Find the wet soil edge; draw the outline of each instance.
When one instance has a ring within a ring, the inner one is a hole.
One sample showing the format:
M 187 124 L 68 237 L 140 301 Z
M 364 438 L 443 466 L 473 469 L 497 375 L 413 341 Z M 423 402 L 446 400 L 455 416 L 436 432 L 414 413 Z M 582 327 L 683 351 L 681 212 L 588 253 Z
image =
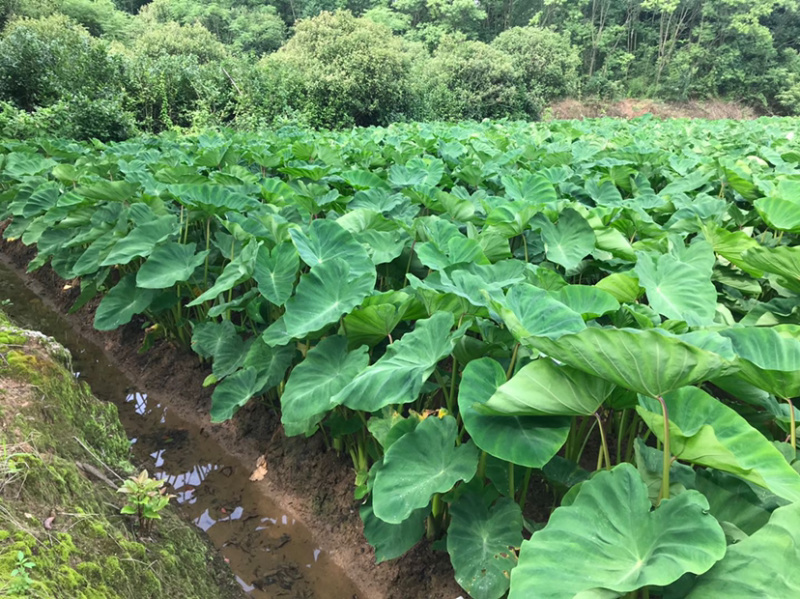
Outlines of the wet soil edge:
M 110 360 L 145 392 L 161 401 L 183 419 L 204 428 L 226 451 L 240 462 L 243 469 L 252 470 L 259 456 L 266 455 L 269 473 L 262 482 L 255 483 L 288 513 L 311 529 L 319 545 L 357 586 L 362 599 L 454 599 L 466 595 L 455 582 L 447 554 L 433 551 L 424 541 L 400 559 L 376 565 L 373 550 L 365 540 L 357 502 L 353 500 L 353 473 L 349 460 L 325 449 L 319 436 L 309 439 L 285 438 L 276 410 L 264 404 L 252 401 L 239 411 L 232 421 L 218 425 L 210 424 L 209 414 L 211 390 L 201 386 L 210 369 L 202 366 L 193 354 L 162 341 L 143 354 L 137 353 L 144 337 L 140 320 L 111 333 L 93 329 L 94 302 L 72 315 L 66 314 L 78 294 L 76 287 L 65 289 L 65 283 L 48 266 L 26 275 L 25 267 L 36 252 L 18 242 L 11 243 L 0 241 L 0 259 L 27 281 L 28 287 L 52 308 L 62 314 L 77 332 L 104 349 Z

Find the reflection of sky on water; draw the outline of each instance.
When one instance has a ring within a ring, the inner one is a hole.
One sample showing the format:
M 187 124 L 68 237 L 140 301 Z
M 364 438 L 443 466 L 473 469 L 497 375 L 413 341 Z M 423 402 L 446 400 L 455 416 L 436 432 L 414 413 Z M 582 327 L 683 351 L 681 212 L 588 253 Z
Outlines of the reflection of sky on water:
M 209 510 L 207 509 L 197 518 L 194 521 L 195 525 L 207 532 L 211 527 L 220 522 L 232 521 L 241 519 L 244 512 L 243 507 L 237 506 L 231 513 L 226 515 L 223 518 L 215 519 L 209 514 Z
M 147 394 L 137 392 L 126 395 L 126 403 L 135 402 L 134 408 L 137 414 L 141 415 L 145 415 L 147 411 Z
M 236 575 L 235 577 L 238 583 L 244 591 L 245 593 L 249 593 L 253 591 L 256 587 L 252 585 L 247 584 L 240 576 Z
M 155 477 L 161 480 L 165 480 L 171 486 L 179 504 L 194 504 L 197 500 L 194 492 L 205 480 L 209 474 L 219 469 L 219 465 L 209 463 L 204 465 L 197 465 L 187 472 L 175 474 L 170 474 L 164 471 L 156 472 Z M 156 460 L 155 467 L 161 467 L 164 463 L 163 455 L 166 450 L 162 449 L 150 454 Z
M 138 415 L 143 416 L 149 413 L 148 406 L 148 397 L 146 393 L 134 392 L 129 394 L 125 397 L 127 403 L 135 402 L 134 409 Z M 164 424 L 166 421 L 165 417 L 167 408 L 163 407 L 159 423 Z M 163 406 L 158 402 L 155 407 L 157 409 Z

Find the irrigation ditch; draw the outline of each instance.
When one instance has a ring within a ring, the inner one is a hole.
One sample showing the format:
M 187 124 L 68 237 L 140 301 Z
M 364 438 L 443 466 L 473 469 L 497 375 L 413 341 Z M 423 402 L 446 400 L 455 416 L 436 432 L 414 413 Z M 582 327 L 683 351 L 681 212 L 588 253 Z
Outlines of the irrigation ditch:
M 0 244 L 0 299 L 11 300 L 3 309 L 22 325 L 52 336 L 71 351 L 76 375 L 90 384 L 95 396 L 117 405 L 121 421 L 133 445 L 134 463 L 168 480 L 183 515 L 204 530 L 229 564 L 243 589 L 254 599 L 285 597 L 296 599 L 394 599 L 414 597 L 454 599 L 465 594 L 455 583 L 447 554 L 433 551 L 425 542 L 398 560 L 376 565 L 373 550 L 363 537 L 361 520 L 352 493 L 352 471 L 349 461 L 326 449 L 319 439 L 285 438 L 277 412 L 253 401 L 228 422 L 211 426 L 209 417 L 210 391 L 201 385 L 208 372 L 192 355 L 163 341 L 141 353 L 144 336 L 140 320 L 111 333 L 92 329 L 93 304 L 68 315 L 78 289 L 58 278 L 47 266 L 31 274 L 24 272 L 32 251 L 19 243 Z

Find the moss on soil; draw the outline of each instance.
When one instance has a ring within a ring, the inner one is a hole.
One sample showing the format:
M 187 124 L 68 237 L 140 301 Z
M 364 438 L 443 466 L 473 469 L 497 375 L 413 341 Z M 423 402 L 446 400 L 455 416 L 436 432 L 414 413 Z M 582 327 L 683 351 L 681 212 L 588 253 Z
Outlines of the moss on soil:
M 98 459 L 124 477 L 132 473 L 129 444 L 118 418 L 116 406 L 94 399 L 87 385 L 78 383 L 69 370 L 70 353 L 52 339 L 35 332 L 14 327 L 0 311 L 0 596 L 83 599 L 153 598 L 170 597 L 206 599 L 243 597 L 229 569 L 196 529 L 179 518 L 170 507 L 162 513 L 164 518 L 156 523 L 151 538 L 142 539 L 135 534 L 133 520 L 118 513 L 125 501 L 104 478 L 115 478 Z M 35 565 L 28 570 L 33 583 L 20 585 L 18 576 L 12 576 L 20 553 Z M 14 583 L 20 590 L 12 593 Z

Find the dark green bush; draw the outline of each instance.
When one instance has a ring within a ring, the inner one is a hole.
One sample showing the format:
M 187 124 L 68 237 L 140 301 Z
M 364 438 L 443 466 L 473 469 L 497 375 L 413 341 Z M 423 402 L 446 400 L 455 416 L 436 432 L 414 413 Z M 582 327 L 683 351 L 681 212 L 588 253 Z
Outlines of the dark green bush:
M 538 115 L 544 106 L 553 100 L 577 94 L 579 89 L 579 80 L 578 69 L 580 61 L 577 51 L 570 43 L 568 36 L 557 33 L 551 30 L 535 27 L 514 27 L 503 32 L 492 42 L 492 46 L 502 51 L 511 57 L 514 70 L 525 93 L 527 112 L 532 115 Z
M 94 38 L 81 26 L 63 15 L 54 15 L 39 19 L 22 18 L 11 22 L 3 32 L 0 42 L 0 98 L 28 111 L 51 105 L 78 92 L 91 100 L 112 97 L 121 92 L 123 65 L 118 56 L 110 54 L 106 43 Z
M 500 50 L 484 43 L 449 37 L 442 42 L 432 58 L 426 62 L 417 61 L 415 65 L 417 94 L 419 99 L 418 113 L 414 117 L 424 120 L 450 120 L 516 117 L 525 117 L 525 95 L 518 85 L 518 79 L 512 58 Z
M 264 58 L 259 65 L 269 79 L 272 73 L 288 76 L 284 84 L 293 92 L 288 100 L 289 109 L 303 114 L 310 124 L 329 127 L 384 124 L 407 112 L 411 104 L 409 75 L 411 63 L 407 44 L 384 26 L 363 18 L 356 18 L 349 12 L 322 13 L 316 18 L 298 21 L 294 36 L 277 52 Z M 271 97 L 266 97 L 263 102 L 272 102 Z

